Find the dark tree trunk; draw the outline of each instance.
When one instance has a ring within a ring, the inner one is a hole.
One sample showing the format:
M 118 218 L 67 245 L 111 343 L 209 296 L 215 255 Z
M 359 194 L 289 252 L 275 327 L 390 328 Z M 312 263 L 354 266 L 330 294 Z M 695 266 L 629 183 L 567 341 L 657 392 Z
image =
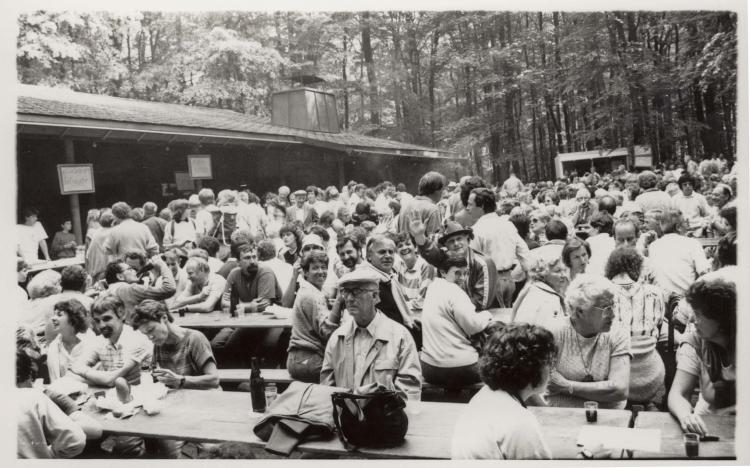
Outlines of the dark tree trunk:
M 370 116 L 370 122 L 376 125 L 380 125 L 380 115 L 379 113 L 377 80 L 373 58 L 371 39 L 370 16 L 368 12 L 363 12 L 361 25 L 362 29 L 362 49 L 364 60 L 366 65 L 369 88 Z

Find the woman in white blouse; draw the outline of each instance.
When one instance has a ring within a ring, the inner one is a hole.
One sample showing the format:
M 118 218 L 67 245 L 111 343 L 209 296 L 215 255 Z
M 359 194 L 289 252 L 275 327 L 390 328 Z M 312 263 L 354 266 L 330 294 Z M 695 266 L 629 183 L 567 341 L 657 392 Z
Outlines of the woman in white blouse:
M 54 307 L 54 312 L 50 319 L 51 324 L 57 336 L 50 344 L 47 350 L 47 364 L 51 382 L 65 375 L 69 364 L 85 353 L 87 345 L 91 343 L 95 336 L 91 330 L 87 310 L 76 298 L 57 302 Z
M 514 304 L 510 322 L 524 322 L 539 325 L 549 329 L 553 326 L 553 322 L 566 316 L 563 296 L 568 283 L 568 268 L 564 265 L 560 256 L 553 255 L 559 251 L 545 251 L 549 254 L 535 257 L 529 270 L 530 281 L 519 294 Z

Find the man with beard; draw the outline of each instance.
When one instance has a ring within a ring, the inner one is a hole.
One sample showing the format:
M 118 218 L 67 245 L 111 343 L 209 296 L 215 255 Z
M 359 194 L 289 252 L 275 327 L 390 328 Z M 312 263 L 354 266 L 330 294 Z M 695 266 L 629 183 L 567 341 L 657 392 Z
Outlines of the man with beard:
M 337 239 L 336 250 L 339 259 L 331 262 L 327 279 L 322 289 L 328 298 L 337 298 L 337 292 L 336 283 L 340 277 L 349 272 L 353 271 L 362 261 L 362 249 L 361 245 L 355 236 L 351 234 L 345 234 Z
M 446 228 L 443 236 L 437 241 L 426 239 L 424 225 L 420 219 L 415 218 L 410 221 L 409 228 L 421 255 L 426 261 L 437 268 L 442 265 L 447 257 L 466 257 L 468 265 L 468 275 L 463 286 L 477 310 L 486 310 L 492 307 L 496 307 L 497 301 L 496 295 L 497 273 L 496 267 L 491 259 L 469 247 L 470 241 L 473 237 L 473 231 L 469 228 L 464 229 L 457 223 L 450 221 L 446 222 Z
M 281 289 L 272 270 L 268 267 L 259 265 L 256 244 L 248 243 L 239 246 L 239 265 L 228 276 L 221 304 L 229 307 L 231 315 L 235 316 L 239 313 L 261 313 L 272 303 L 278 303 L 282 296 Z M 265 330 L 246 329 L 242 328 L 235 329 L 227 327 L 221 330 L 211 341 L 217 361 L 228 367 L 250 367 L 250 358 L 264 349 L 268 350 L 275 344 L 283 329 L 278 328 Z
M 70 366 L 70 371 L 82 377 L 91 385 L 112 387 L 116 378 L 123 377 L 132 385 L 140 383 L 140 370 L 142 365 L 151 363 L 153 346 L 146 336 L 135 330 L 125 323 L 125 305 L 118 297 L 107 294 L 96 299 L 91 308 L 92 321 L 101 334 L 83 356 Z M 119 457 L 138 457 L 144 453 L 144 440 L 136 437 L 120 436 L 107 438 L 102 443 L 102 450 L 111 451 Z

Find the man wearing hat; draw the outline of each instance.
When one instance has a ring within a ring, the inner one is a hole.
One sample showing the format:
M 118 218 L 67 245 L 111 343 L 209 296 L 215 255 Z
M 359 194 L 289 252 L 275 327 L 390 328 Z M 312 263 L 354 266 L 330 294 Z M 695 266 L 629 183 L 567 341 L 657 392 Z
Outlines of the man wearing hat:
M 497 271 L 492 259 L 469 247 L 469 243 L 473 236 L 472 228 L 464 228 L 458 223 L 448 220 L 442 237 L 437 241 L 427 239 L 425 235 L 425 227 L 420 219 L 415 218 L 410 221 L 409 228 L 411 234 L 414 238 L 421 256 L 429 263 L 437 268 L 443 265 L 446 257 L 466 257 L 468 266 L 468 276 L 463 286 L 477 310 L 485 310 L 497 305 L 496 293 Z
M 295 204 L 287 209 L 287 221 L 291 223 L 298 221 L 302 223 L 304 228 L 306 229 L 317 221 L 317 215 L 314 208 L 310 205 L 306 203 L 307 197 L 307 192 L 304 190 L 298 190 L 293 193 Z
M 492 191 L 486 188 L 476 188 L 470 193 L 466 209 L 471 212 L 473 216 L 480 216 L 473 227 L 474 237 L 471 243 L 472 248 L 490 258 L 497 270 L 497 295 L 502 307 L 511 307 L 515 284 L 510 274 L 518 263 L 524 271 L 528 271 L 531 259 L 526 242 L 520 237 L 516 228 L 511 222 L 501 218 L 497 214 L 495 197 Z
M 422 373 L 416 346 L 408 330 L 403 326 L 388 318 L 376 307 L 380 301 L 379 287 L 380 277 L 368 269 L 358 269 L 342 276 L 338 282 L 339 294 L 343 297 L 346 308 L 352 318 L 336 330 L 327 343 L 320 378 L 320 384 L 345 387 L 365 393 L 372 390 L 375 385 L 381 385 L 396 391 L 405 399 L 409 393 L 421 392 Z

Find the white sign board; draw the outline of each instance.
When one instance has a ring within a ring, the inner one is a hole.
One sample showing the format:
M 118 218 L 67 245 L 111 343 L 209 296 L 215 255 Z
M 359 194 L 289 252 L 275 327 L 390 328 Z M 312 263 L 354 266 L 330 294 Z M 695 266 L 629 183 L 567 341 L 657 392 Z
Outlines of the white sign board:
M 211 155 L 188 155 L 188 165 L 190 178 L 195 179 L 212 179 L 212 174 Z
M 651 155 L 648 155 L 644 156 L 635 156 L 635 167 L 651 167 L 653 163 L 652 161 L 652 157 Z
M 91 193 L 95 192 L 93 168 L 93 164 L 57 164 L 61 195 L 85 193 Z

